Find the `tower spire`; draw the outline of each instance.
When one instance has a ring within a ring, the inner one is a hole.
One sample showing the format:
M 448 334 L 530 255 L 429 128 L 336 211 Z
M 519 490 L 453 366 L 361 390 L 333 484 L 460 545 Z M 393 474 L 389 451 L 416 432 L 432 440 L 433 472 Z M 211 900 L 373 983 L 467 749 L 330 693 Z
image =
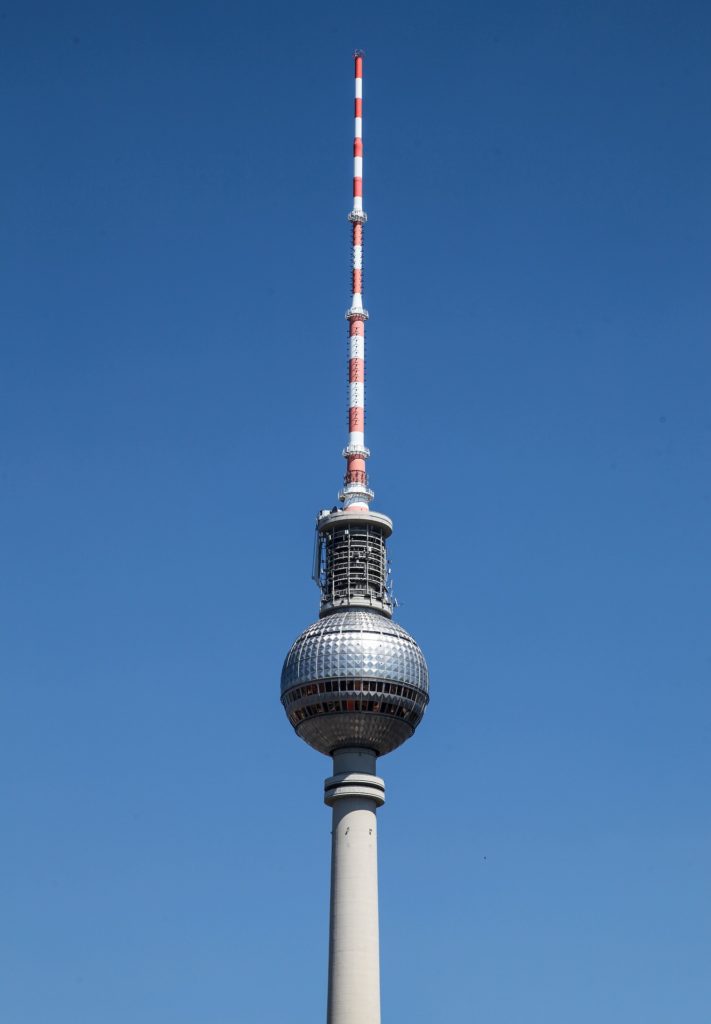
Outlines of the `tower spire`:
M 367 216 L 363 208 L 363 51 L 357 49 L 354 54 L 355 101 L 354 106 L 353 181 L 353 207 L 347 218 L 351 224 L 352 266 L 351 304 L 346 314 L 349 325 L 348 358 L 349 404 L 349 441 L 343 452 L 346 462 L 344 486 L 338 497 L 346 510 L 367 512 L 374 495 L 368 486 L 366 460 L 370 454 L 365 444 L 365 322 L 369 315 L 363 304 L 363 234 Z

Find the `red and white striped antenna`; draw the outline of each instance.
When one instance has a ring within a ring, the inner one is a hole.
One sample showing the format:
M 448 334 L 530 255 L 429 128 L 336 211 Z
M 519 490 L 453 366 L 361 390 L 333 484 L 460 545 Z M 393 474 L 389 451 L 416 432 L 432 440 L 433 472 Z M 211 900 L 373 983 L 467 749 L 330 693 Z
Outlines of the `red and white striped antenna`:
M 369 314 L 363 305 L 363 234 L 367 216 L 363 209 L 363 158 L 362 113 L 363 51 L 357 49 L 354 54 L 355 70 L 355 125 L 353 151 L 354 160 L 353 181 L 353 206 L 348 218 L 352 227 L 352 292 L 351 305 L 346 315 L 349 325 L 348 377 L 349 383 L 349 441 L 343 452 L 347 465 L 343 488 L 338 497 L 346 510 L 367 512 L 374 495 L 368 486 L 366 460 L 370 454 L 365 445 L 365 324 Z

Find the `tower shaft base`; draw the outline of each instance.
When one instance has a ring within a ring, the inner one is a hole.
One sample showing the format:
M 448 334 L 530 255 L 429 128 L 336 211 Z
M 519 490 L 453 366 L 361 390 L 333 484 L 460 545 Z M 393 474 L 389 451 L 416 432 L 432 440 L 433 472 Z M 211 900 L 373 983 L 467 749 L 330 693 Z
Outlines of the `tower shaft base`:
M 338 751 L 334 754 L 334 776 L 325 782 L 325 800 L 333 808 L 328 1003 L 327 1024 L 380 1024 L 380 994 L 376 808 L 384 803 L 384 783 L 374 774 L 375 754 L 362 750 Z

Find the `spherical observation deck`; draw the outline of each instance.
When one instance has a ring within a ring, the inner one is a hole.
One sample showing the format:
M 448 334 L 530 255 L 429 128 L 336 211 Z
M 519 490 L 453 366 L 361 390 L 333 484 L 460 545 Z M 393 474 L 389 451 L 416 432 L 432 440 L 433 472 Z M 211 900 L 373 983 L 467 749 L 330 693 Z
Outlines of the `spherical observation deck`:
M 374 611 L 353 607 L 327 614 L 305 630 L 293 644 L 284 662 L 281 679 L 281 699 L 287 714 L 298 735 L 314 748 L 326 754 L 345 747 L 368 748 L 381 755 L 393 750 L 410 737 L 421 720 L 428 701 L 428 670 L 422 651 L 407 631 L 384 614 Z

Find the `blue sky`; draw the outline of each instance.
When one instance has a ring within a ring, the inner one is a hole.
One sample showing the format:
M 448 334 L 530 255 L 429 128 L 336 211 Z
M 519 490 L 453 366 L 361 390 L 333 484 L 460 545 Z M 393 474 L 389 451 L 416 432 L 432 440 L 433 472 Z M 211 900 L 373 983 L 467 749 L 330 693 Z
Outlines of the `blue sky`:
M 294 738 L 277 698 L 281 662 L 294 636 L 317 615 L 317 593 L 309 578 L 314 513 L 334 503 L 343 469 L 352 48 L 365 48 L 369 466 L 378 508 L 396 520 L 391 552 L 401 621 L 421 643 L 431 665 L 432 703 L 415 740 L 379 764 L 389 790 L 380 818 L 383 1019 L 511 1024 L 707 1024 L 709 1003 L 710 535 L 709 311 L 711 15 L 705 3 L 307 4 L 27 3 L 2 13 L 3 160 L 2 611 L 0 750 L 3 821 L 0 1018 L 7 1024 L 307 1024 L 325 1016 L 329 818 L 320 796 L 329 762 Z

